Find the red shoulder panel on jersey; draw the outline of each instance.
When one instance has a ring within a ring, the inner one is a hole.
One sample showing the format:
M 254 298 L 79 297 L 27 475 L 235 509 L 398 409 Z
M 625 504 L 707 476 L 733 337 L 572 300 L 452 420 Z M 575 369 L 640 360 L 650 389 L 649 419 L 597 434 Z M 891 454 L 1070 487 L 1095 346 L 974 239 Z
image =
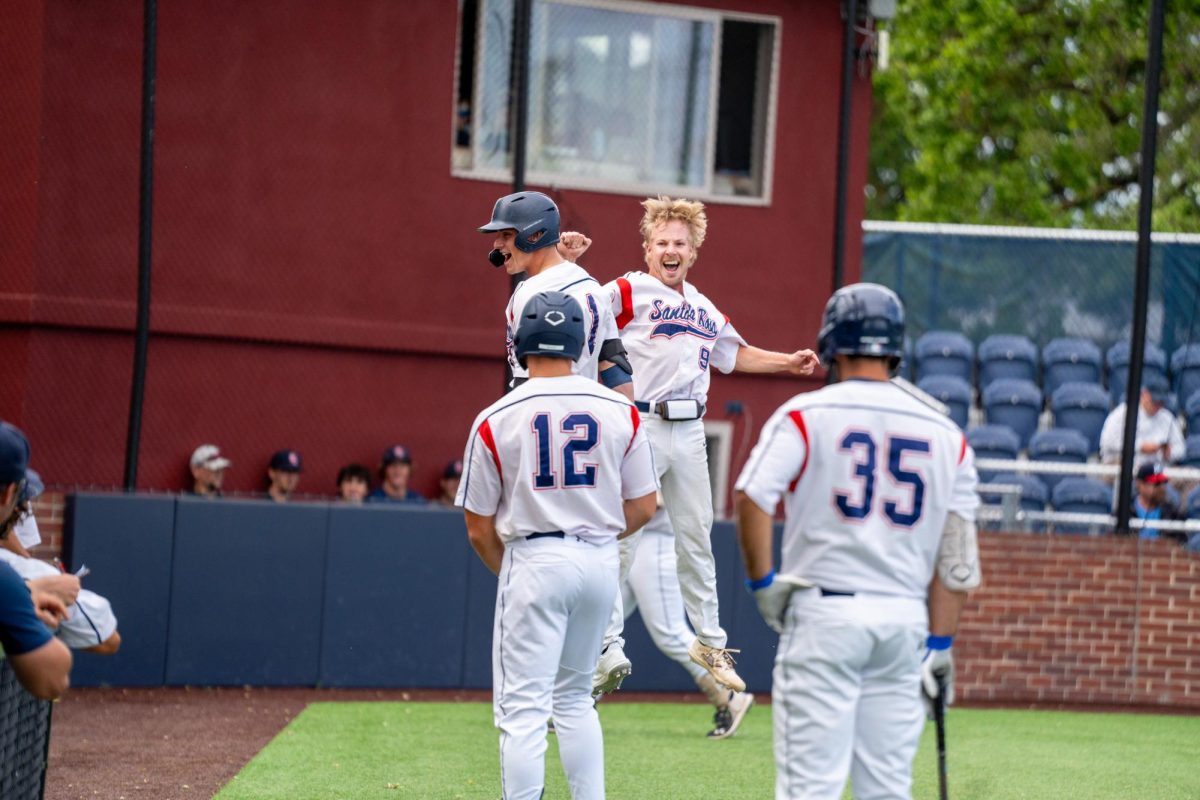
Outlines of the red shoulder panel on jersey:
M 630 282 L 625 278 L 618 278 L 616 282 L 619 290 L 621 305 L 621 312 L 616 318 L 616 322 L 618 329 L 622 329 L 632 320 L 633 315 L 632 288 Z
M 965 456 L 966 451 L 968 443 L 964 434 L 961 441 L 960 452 L 958 459 L 958 463 L 961 464 Z
M 794 491 L 797 483 L 799 479 L 803 474 L 807 466 L 809 455 L 810 446 L 808 432 L 802 414 L 799 410 L 795 410 L 788 413 L 789 417 L 796 426 L 805 444 L 805 453 L 803 461 L 799 471 L 796 476 L 789 485 L 789 491 Z
M 491 454 L 499 476 L 503 480 L 502 468 L 498 452 L 490 426 L 490 422 L 486 419 L 480 427 L 478 432 L 481 439 L 489 450 Z
M 633 430 L 629 444 L 627 446 L 625 453 L 627 454 L 632 446 L 638 430 L 640 426 L 640 415 L 636 407 L 632 405 L 630 405 L 631 418 Z

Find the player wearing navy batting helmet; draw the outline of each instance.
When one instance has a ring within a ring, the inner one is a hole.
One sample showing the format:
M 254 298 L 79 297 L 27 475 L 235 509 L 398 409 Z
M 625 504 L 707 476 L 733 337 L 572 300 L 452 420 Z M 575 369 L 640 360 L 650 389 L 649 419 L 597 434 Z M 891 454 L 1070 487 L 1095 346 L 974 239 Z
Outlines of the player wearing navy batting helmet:
M 862 282 L 839 290 L 827 302 L 818 339 L 823 358 L 829 358 L 839 382 L 791 398 L 770 417 L 736 484 L 738 532 L 752 594 L 766 623 L 782 635 L 774 669 L 776 797 L 839 800 L 849 776 L 857 797 L 911 798 L 912 763 L 924 724 L 922 696 L 930 706 L 940 694 L 950 703 L 953 687 L 951 647 L 967 592 L 981 583 L 974 518 L 978 502 L 974 456 L 957 424 L 888 380 L 903 350 L 904 308 L 894 291 Z M 776 574 L 772 551 L 773 514 L 780 501 L 785 513 L 781 563 Z

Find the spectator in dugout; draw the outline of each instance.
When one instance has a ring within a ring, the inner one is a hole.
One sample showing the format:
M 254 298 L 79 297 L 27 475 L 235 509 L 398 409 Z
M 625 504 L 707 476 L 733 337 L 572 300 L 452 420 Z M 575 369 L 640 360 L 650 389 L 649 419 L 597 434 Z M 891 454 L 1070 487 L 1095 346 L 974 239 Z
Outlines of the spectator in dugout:
M 302 470 L 302 462 L 300 454 L 296 450 L 284 449 L 274 453 L 269 462 L 267 473 L 268 484 L 267 495 L 273 500 L 278 503 L 288 502 L 297 488 Z
M 382 502 L 420 504 L 425 503 L 425 498 L 409 486 L 412 472 L 412 460 L 408 449 L 402 445 L 396 444 L 384 451 L 379 471 L 381 485 L 368 495 L 367 502 Z
M 447 464 L 439 481 L 439 493 L 434 502 L 439 505 L 454 508 L 457 493 L 463 470 L 463 461 L 454 459 Z
M 354 503 L 362 503 L 366 498 L 370 490 L 371 473 L 364 465 L 353 463 L 342 467 L 338 472 L 336 482 L 338 500 Z
M 1131 501 L 1133 506 L 1131 516 L 1147 521 L 1156 520 L 1181 521 L 1187 518 L 1167 497 L 1168 477 L 1161 462 L 1154 461 L 1142 464 L 1137 470 L 1135 484 L 1136 492 Z M 1160 530 L 1151 526 L 1141 528 L 1139 535 L 1141 539 L 1172 539 L 1183 543 L 1187 543 L 1187 532 Z
M 216 445 L 204 444 L 195 449 L 190 459 L 189 466 L 193 481 L 191 488 L 187 490 L 187 494 L 200 497 L 213 498 L 221 496 L 225 472 L 232 462 L 223 456 Z
M 113 654 L 119 649 L 121 640 L 117 627 L 117 621 L 109 601 L 102 596 L 82 588 L 79 576 L 66 573 L 46 562 L 30 557 L 15 535 L 15 528 L 20 520 L 32 517 L 31 503 L 43 489 L 43 484 L 36 472 L 28 469 L 26 483 L 18 502 L 7 519 L 0 521 L 0 562 L 7 563 L 27 584 L 32 590 L 43 590 L 58 597 L 66 607 L 66 615 L 54 633 L 66 646 L 103 655 Z
M 48 700 L 59 698 L 67 690 L 72 662 L 70 650 L 51 634 L 50 627 L 57 627 L 67 615 L 66 606 L 58 597 L 29 587 L 8 564 L 0 564 L 0 645 L 18 681 L 35 697 Z M 0 520 L 8 520 L 19 502 L 26 485 L 30 448 L 23 432 L 6 422 L 0 421 Z
M 1180 425 L 1174 414 L 1164 404 L 1169 389 L 1163 382 L 1151 381 L 1142 385 L 1136 424 L 1134 464 L 1135 470 L 1148 462 L 1174 463 L 1186 456 L 1186 446 Z M 1119 463 L 1124 433 L 1126 403 L 1121 403 L 1110 412 L 1103 425 L 1100 438 L 1100 455 L 1103 463 Z

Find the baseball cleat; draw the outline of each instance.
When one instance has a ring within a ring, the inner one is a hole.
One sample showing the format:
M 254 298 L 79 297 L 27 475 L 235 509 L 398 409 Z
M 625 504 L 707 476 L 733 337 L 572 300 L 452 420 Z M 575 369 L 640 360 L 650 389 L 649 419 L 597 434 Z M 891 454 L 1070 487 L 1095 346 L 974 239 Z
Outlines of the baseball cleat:
M 614 642 L 603 650 L 593 676 L 593 696 L 614 692 L 620 688 L 622 681 L 632 672 L 631 663 L 624 653 L 619 643 Z
M 744 682 L 736 672 L 734 668 L 734 660 L 730 654 L 740 652 L 736 649 L 716 648 L 705 645 L 698 639 L 694 639 L 688 649 L 689 656 L 693 662 L 703 667 L 720 683 L 736 692 L 744 692 L 746 687 Z
M 711 739 L 721 739 L 730 737 L 735 734 L 746 714 L 754 703 L 754 696 L 747 692 L 732 693 L 726 707 L 717 709 L 714 715 L 714 728 L 706 736 Z

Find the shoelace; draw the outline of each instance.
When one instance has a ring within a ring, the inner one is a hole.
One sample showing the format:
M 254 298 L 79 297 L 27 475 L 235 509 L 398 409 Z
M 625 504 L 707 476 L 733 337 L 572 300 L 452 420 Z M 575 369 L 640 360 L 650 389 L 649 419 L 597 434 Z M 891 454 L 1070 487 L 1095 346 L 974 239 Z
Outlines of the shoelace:
M 723 661 L 727 661 L 730 668 L 736 664 L 735 659 L 729 654 L 736 653 L 740 653 L 740 649 L 722 648 L 711 648 L 711 656 L 712 664 L 717 665 Z

